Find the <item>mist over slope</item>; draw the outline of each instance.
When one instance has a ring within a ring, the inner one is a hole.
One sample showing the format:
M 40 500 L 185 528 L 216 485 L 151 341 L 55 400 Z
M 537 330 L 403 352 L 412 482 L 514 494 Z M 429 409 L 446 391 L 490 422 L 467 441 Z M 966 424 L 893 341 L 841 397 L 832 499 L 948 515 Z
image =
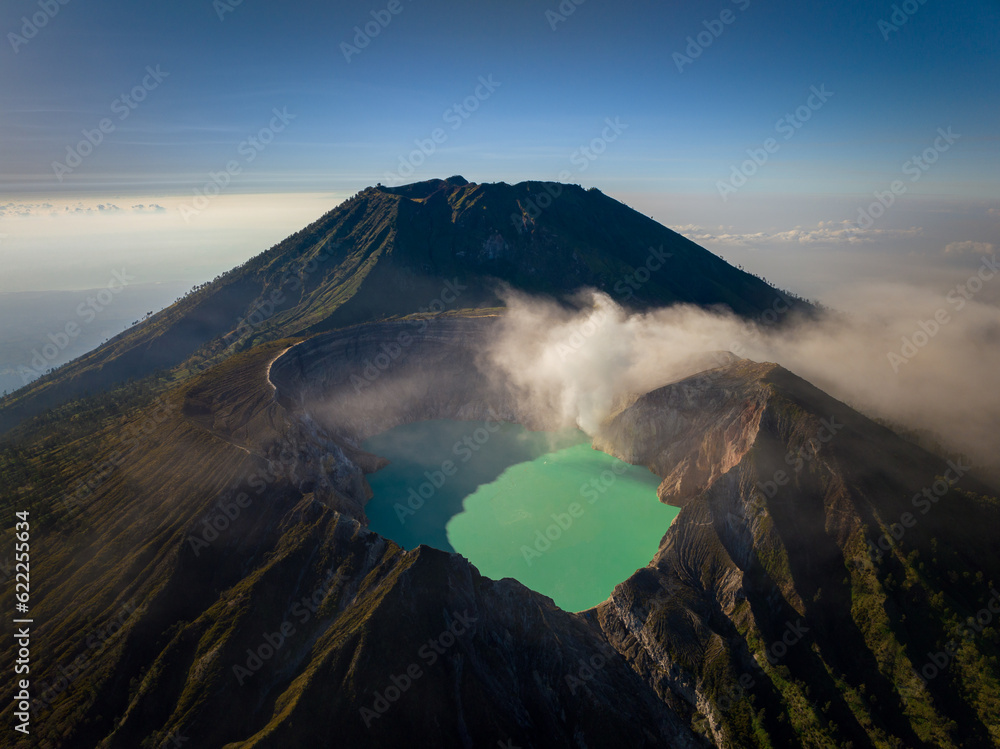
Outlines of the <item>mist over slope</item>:
M 277 245 L 195 289 L 183 299 L 0 402 L 0 432 L 72 398 L 156 373 L 176 383 L 236 353 L 271 340 L 307 335 L 352 324 L 414 313 L 497 306 L 497 286 L 504 283 L 531 293 L 563 296 L 583 287 L 594 287 L 639 310 L 680 302 L 704 306 L 722 305 L 742 316 L 761 315 L 775 305 L 808 308 L 808 304 L 727 263 L 687 239 L 595 189 L 547 182 L 476 184 L 455 177 L 392 188 L 370 186 Z
M 970 466 L 916 446 L 841 401 L 943 434 L 957 415 L 947 440 L 989 450 L 996 401 L 976 390 L 988 379 L 995 315 L 971 303 L 931 333 L 926 312 L 902 291 L 859 294 L 843 312 L 820 312 L 740 271 L 596 191 L 549 183 L 474 186 L 456 177 L 392 189 L 370 188 L 305 230 L 5 403 L 0 417 L 15 424 L 49 403 L 66 403 L 21 424 L 0 442 L 3 528 L 17 511 L 31 511 L 36 620 L 34 716 L 42 749 L 184 745 L 191 747 L 394 746 L 421 741 L 440 747 L 716 746 L 730 748 L 791 746 L 952 747 L 999 745 L 1000 647 L 992 617 L 1000 574 L 1000 501 Z M 574 615 L 511 579 L 490 581 L 463 557 L 423 547 L 408 552 L 367 528 L 368 475 L 386 461 L 360 448 L 364 436 L 429 418 L 467 421 L 472 435 L 488 418 L 540 429 L 575 422 L 592 433 L 594 447 L 656 473 L 659 499 L 682 507 L 652 559 L 595 608 Z M 889 356 L 918 330 L 928 339 L 902 364 Z M 0 642 L 0 670 L 12 669 L 18 645 Z M 12 721 L 14 684 L 3 684 L 3 719 Z M 7 585 L 0 600 L 10 610 L 15 592 Z M 72 401 L 79 387 L 96 395 Z
M 32 546 L 45 587 L 33 597 L 38 652 L 58 654 L 39 665 L 37 714 L 45 748 L 158 745 L 182 735 L 191 747 L 334 746 L 380 747 L 405 743 L 416 729 L 442 747 L 488 746 L 499 738 L 526 747 L 612 746 L 624 736 L 630 746 L 876 746 L 953 747 L 996 744 L 997 642 L 992 628 L 975 634 L 941 678 L 930 680 L 927 657 L 944 651 L 960 622 L 983 607 L 1000 575 L 995 529 L 1000 507 L 975 478 L 962 472 L 959 486 L 937 478 L 950 470 L 946 461 L 908 443 L 779 366 L 733 358 L 693 377 L 615 402 L 594 443 L 609 454 L 647 466 L 661 478 L 660 497 L 683 507 L 652 559 L 593 611 L 570 615 L 512 580 L 484 579 L 466 559 L 425 548 L 408 552 L 365 528 L 366 473 L 378 468 L 379 458 L 359 450 L 356 437 L 414 420 L 467 419 L 471 433 L 487 419 L 538 424 L 530 399 L 477 374 L 502 316 L 457 314 L 371 323 L 255 347 L 170 390 L 163 404 L 138 405 L 101 423 L 84 412 L 82 439 L 32 443 L 27 474 L 11 473 L 12 494 L 37 522 Z M 901 521 L 922 486 L 937 493 L 931 512 L 899 536 Z M 419 659 L 421 648 L 461 621 L 451 646 L 431 663 Z M 414 662 L 413 688 L 387 699 L 387 690 Z M 399 355 L 367 380 L 364 371 L 395 342 Z M 89 647 L 87 637 L 121 619 L 106 647 Z M 67 687 L 61 673 L 82 653 L 88 668 Z M 0 645 L 0 667 L 13 663 L 16 647 Z M 122 435 L 140 434 L 122 458 Z
M 935 299 L 901 285 L 860 287 L 843 300 L 842 310 L 802 316 L 787 309 L 748 319 L 727 312 L 681 305 L 631 314 L 602 291 L 581 294 L 579 311 L 510 290 L 500 337 L 490 352 L 489 362 L 519 387 L 524 397 L 594 435 L 619 399 L 631 393 L 643 393 L 725 361 L 709 355 L 721 351 L 752 360 L 776 362 L 865 413 L 938 437 L 948 449 L 971 456 L 980 464 L 995 465 L 1000 451 L 1000 395 L 995 386 L 1000 363 L 1000 309 L 966 300 L 958 309 L 943 296 Z M 934 310 L 951 310 L 946 322 L 935 321 Z

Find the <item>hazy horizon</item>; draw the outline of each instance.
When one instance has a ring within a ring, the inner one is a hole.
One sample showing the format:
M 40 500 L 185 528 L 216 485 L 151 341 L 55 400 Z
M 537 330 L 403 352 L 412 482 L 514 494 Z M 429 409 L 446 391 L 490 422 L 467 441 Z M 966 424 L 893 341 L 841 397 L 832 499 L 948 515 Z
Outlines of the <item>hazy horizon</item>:
M 0 291 L 78 289 L 98 286 L 126 254 L 143 281 L 198 284 L 268 248 L 363 188 L 460 174 L 475 182 L 550 180 L 592 185 L 784 288 L 812 298 L 854 280 L 905 280 L 943 292 L 971 265 L 1000 246 L 1000 158 L 995 127 L 1000 100 L 979 72 L 996 68 L 998 7 L 983 0 L 958 6 L 914 2 L 904 13 L 892 2 L 828 8 L 765 0 L 732 0 L 715 5 L 608 7 L 582 0 L 459 7 L 446 3 L 302 3 L 292 6 L 186 0 L 140 13 L 123 0 L 107 0 L 93 7 L 61 1 L 52 14 L 30 0 L 15 0 L 0 11 L 5 43 L 0 92 L 0 251 L 5 266 Z
M 13 631 L 0 648 L 8 747 L 390 747 L 935 747 L 1000 746 L 1000 389 L 1000 2 L 724 0 L 672 3 L 577 0 L 296 0 L 173 0 L 8 0 L 0 10 L 0 577 Z

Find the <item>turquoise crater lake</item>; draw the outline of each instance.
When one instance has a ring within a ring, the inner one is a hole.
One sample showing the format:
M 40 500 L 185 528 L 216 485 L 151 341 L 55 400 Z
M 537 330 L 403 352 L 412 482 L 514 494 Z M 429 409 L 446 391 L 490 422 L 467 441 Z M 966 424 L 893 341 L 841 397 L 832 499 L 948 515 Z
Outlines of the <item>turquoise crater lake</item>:
M 555 433 L 532 432 L 514 424 L 438 420 L 403 425 L 364 441 L 363 449 L 390 459 L 390 465 L 367 477 L 375 494 L 366 507 L 371 529 L 409 549 L 422 544 L 465 555 L 484 575 L 497 580 L 508 576 L 551 598 L 564 610 L 582 611 L 607 599 L 614 587 L 650 561 L 679 509 L 661 504 L 655 495 L 659 479 L 645 468 L 627 464 L 592 448 L 585 433 L 573 429 Z

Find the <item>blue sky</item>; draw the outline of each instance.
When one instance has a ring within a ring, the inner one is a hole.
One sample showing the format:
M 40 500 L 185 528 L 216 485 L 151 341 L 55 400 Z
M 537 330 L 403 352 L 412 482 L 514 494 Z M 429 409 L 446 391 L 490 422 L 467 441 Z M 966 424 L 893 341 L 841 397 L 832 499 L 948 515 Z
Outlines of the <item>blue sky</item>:
M 8 0 L 0 18 L 0 252 L 24 270 L 7 277 L 0 289 L 80 286 L 104 276 L 111 265 L 98 248 L 115 223 L 57 224 L 51 214 L 112 204 L 128 215 L 137 242 L 158 241 L 163 261 L 146 263 L 149 280 L 197 281 L 240 262 L 368 184 L 391 181 L 401 163 L 414 165 L 412 180 L 460 174 L 473 181 L 556 179 L 596 186 L 672 226 L 685 226 L 708 247 L 780 269 L 789 267 L 781 246 L 796 226 L 810 233 L 794 242 L 849 254 L 859 249 L 817 223 L 856 221 L 859 210 L 897 179 L 906 180 L 906 191 L 865 238 L 869 251 L 919 251 L 944 262 L 948 245 L 996 243 L 1000 206 L 998 130 L 1000 6 L 996 1 L 836 3 L 738 0 L 674 4 L 582 2 L 383 0 L 336 3 L 210 0 L 139 4 L 117 0 Z M 961 136 L 914 182 L 902 174 L 913 156 L 933 147 L 940 127 Z M 720 185 L 771 137 L 778 145 L 738 188 L 722 197 Z M 233 165 L 220 197 L 193 219 L 177 220 L 196 195 Z M 75 272 L 57 264 L 31 270 L 41 251 L 64 257 L 66 235 L 79 238 Z M 251 202 L 243 203 L 246 220 L 237 227 L 238 195 L 274 195 L 274 210 L 265 222 Z M 606 132 L 608 119 L 625 127 L 591 159 L 582 153 Z M 364 25 L 380 31 L 361 50 L 346 50 Z M 130 205 L 160 205 L 169 217 L 130 212 Z M 434 146 L 432 153 L 411 158 L 419 140 Z M 101 143 L 88 150 L 85 130 Z M 833 93 L 820 103 L 813 88 Z M 74 154 L 91 150 L 67 171 Z

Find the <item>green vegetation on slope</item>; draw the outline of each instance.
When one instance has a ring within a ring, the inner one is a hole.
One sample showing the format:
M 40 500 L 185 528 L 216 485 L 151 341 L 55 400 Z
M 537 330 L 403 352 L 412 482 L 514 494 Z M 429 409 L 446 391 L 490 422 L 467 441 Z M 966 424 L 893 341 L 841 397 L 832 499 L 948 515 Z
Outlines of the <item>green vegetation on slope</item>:
M 181 380 L 229 356 L 263 342 L 421 312 L 497 306 L 496 287 L 501 280 L 525 291 L 564 296 L 586 286 L 604 290 L 622 303 L 640 308 L 682 302 L 704 305 L 726 305 L 739 314 L 754 318 L 784 303 L 809 310 L 808 305 L 725 262 L 672 231 L 595 190 L 586 191 L 578 186 L 536 182 L 476 185 L 454 177 L 395 188 L 369 188 L 348 199 L 309 226 L 243 264 L 194 289 L 187 296 L 88 353 L 0 400 L 0 434 L 33 416 L 81 396 L 164 371 Z

